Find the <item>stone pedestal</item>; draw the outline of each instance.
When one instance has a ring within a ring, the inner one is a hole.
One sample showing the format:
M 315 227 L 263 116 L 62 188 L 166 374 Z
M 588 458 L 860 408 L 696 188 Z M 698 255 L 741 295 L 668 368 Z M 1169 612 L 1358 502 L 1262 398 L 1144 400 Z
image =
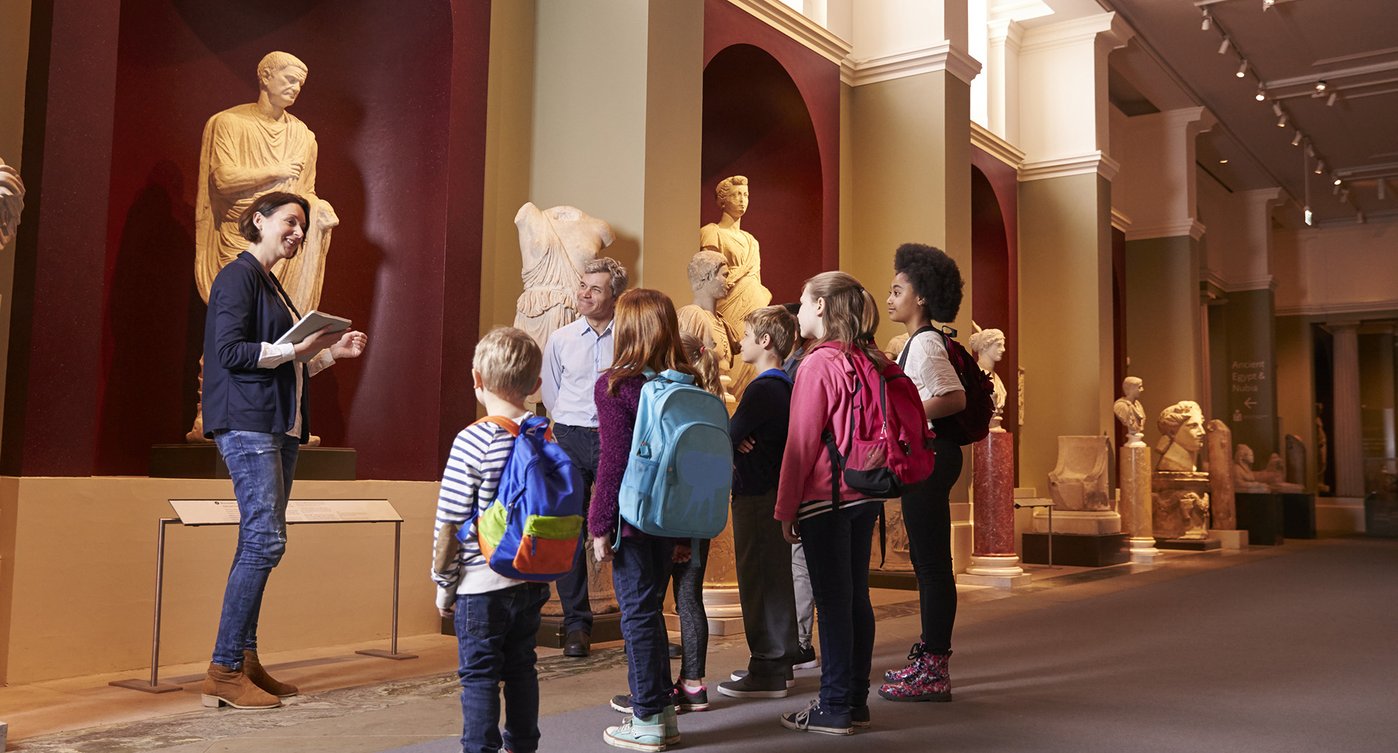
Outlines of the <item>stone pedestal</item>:
M 1314 495 L 1307 493 L 1281 493 L 1283 508 L 1284 537 L 1291 538 L 1311 539 L 1316 538 L 1316 515 Z
M 1248 544 L 1248 532 L 1244 530 L 1228 529 L 1211 529 L 1209 532 L 1209 539 L 1218 541 L 1222 549 L 1227 550 L 1241 550 L 1246 548 Z
M 1050 530 L 1050 515 L 1048 509 L 1038 508 L 1032 512 L 1032 524 L 1034 533 L 1046 533 L 1084 535 L 1101 535 L 1122 533 L 1122 516 L 1118 513 L 1110 511 L 1062 511 L 1055 509 L 1052 514 L 1052 526 Z
M 229 478 L 229 472 L 215 444 L 206 442 L 195 444 L 158 444 L 151 447 L 149 475 L 154 478 Z M 356 480 L 357 454 L 353 448 L 303 446 L 299 449 L 294 480 Z
M 1139 440 L 1133 440 L 1122 447 L 1119 456 L 1119 507 L 1123 528 L 1129 535 L 1128 543 L 1131 561 L 1140 564 L 1152 564 L 1158 561 L 1161 555 L 1155 544 L 1152 526 L 1152 500 L 1150 454 L 1149 447 Z
M 1019 558 L 1014 549 L 1014 528 L 1013 435 L 997 427 L 973 447 L 974 530 L 971 564 L 957 579 L 958 584 L 991 586 L 1005 588 L 1027 585 L 1030 578 L 1019 565 Z
M 1249 545 L 1275 546 L 1284 543 L 1284 510 L 1280 496 L 1275 494 L 1245 493 L 1237 493 L 1236 498 L 1239 528 L 1248 531 Z

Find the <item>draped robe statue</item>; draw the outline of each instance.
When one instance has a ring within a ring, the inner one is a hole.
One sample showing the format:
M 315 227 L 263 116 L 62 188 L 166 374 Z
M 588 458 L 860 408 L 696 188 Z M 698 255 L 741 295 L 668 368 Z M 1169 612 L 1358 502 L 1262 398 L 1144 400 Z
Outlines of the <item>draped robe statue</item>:
M 750 312 L 771 304 L 772 294 L 761 282 L 761 259 L 758 241 L 753 235 L 741 228 L 741 220 L 748 210 L 749 186 L 746 176 L 732 176 L 721 181 L 716 188 L 717 202 L 722 211 L 720 222 L 703 225 L 700 230 L 700 248 L 721 254 L 727 264 L 728 296 L 717 302 L 717 315 L 727 328 L 730 344 L 739 344 L 744 333 L 744 319 Z M 732 393 L 739 397 L 747 383 L 756 376 L 751 366 L 737 359 L 727 371 L 732 379 Z
M 543 210 L 527 201 L 519 210 L 515 218 L 521 250 L 523 290 L 517 300 L 514 326 L 530 334 L 542 349 L 553 331 L 577 319 L 576 298 L 585 265 L 614 241 L 614 234 L 608 223 L 571 206 L 558 206 Z
M 272 270 L 302 315 L 318 307 L 332 230 L 339 222 L 332 206 L 315 193 L 317 145 L 313 131 L 286 110 L 294 103 L 309 72 L 305 64 L 286 52 L 271 52 L 258 63 L 259 101 L 237 106 L 213 115 L 206 123 L 202 137 L 195 213 L 196 238 L 195 279 L 202 298 L 207 302 L 212 284 L 220 270 L 251 245 L 240 233 L 237 221 L 259 196 L 275 191 L 293 192 L 306 198 L 311 209 L 304 245 L 293 259 L 279 261 Z M 204 442 L 201 407 L 186 438 L 190 442 Z M 311 444 L 319 444 L 319 438 L 312 436 Z

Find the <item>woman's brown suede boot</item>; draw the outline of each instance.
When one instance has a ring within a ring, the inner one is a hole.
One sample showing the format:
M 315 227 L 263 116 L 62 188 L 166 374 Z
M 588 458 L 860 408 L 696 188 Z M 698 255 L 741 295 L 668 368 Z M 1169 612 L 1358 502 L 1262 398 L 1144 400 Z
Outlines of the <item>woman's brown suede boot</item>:
M 261 664 L 256 651 L 252 650 L 244 650 L 243 672 L 255 685 L 268 693 L 283 698 L 298 695 L 298 688 L 294 685 L 276 680 L 269 675 Z
M 202 686 L 202 703 L 205 707 L 216 708 L 226 705 L 241 709 L 261 709 L 278 707 L 282 704 L 277 697 L 260 688 L 240 669 L 236 670 L 217 663 L 211 663 Z

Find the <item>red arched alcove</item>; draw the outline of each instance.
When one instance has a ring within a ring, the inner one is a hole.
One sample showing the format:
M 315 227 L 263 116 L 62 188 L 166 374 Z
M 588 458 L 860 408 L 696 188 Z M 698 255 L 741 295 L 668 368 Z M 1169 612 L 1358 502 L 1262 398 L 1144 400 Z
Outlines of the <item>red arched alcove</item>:
M 1008 217 L 1013 217 L 1013 210 L 1005 211 L 989 176 L 977 165 L 971 167 L 972 261 L 972 318 L 981 328 L 1003 330 L 1007 340 L 1006 351 L 996 370 L 1006 387 L 1007 395 L 1002 424 L 1008 431 L 1016 431 L 1018 424 L 1017 384 L 1018 380 L 1018 349 L 1017 326 L 1015 246 Z M 1013 170 L 1008 175 L 1013 182 Z
M 811 115 L 793 79 L 774 57 L 754 45 L 738 44 L 722 49 L 706 66 L 704 76 L 701 219 L 705 223 L 717 221 L 720 215 L 713 193 L 718 181 L 735 174 L 749 177 L 751 201 L 741 226 L 756 237 L 761 245 L 764 284 L 773 292 L 773 302 L 797 301 L 802 280 L 822 271 L 823 189 L 821 159 Z

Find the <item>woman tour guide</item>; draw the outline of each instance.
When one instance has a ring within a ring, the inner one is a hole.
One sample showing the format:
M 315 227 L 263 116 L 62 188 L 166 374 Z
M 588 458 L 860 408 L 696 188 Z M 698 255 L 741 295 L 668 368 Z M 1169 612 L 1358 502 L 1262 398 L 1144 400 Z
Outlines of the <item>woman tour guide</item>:
M 260 196 L 239 220 L 240 233 L 252 244 L 219 272 L 211 288 L 205 328 L 202 401 L 205 436 L 213 438 L 229 470 L 240 513 L 238 544 L 227 583 L 212 661 L 202 688 L 205 707 L 266 708 L 280 706 L 280 698 L 297 694 L 296 687 L 269 677 L 257 656 L 257 623 L 267 578 L 284 553 L 286 541 L 286 513 L 299 447 L 309 436 L 307 379 L 337 361 L 362 355 L 368 338 L 360 331 L 333 333 L 323 329 L 294 344 L 273 345 L 301 316 L 271 271 L 278 261 L 294 257 L 302 247 L 307 227 L 308 201 L 294 193 L 274 192 Z

